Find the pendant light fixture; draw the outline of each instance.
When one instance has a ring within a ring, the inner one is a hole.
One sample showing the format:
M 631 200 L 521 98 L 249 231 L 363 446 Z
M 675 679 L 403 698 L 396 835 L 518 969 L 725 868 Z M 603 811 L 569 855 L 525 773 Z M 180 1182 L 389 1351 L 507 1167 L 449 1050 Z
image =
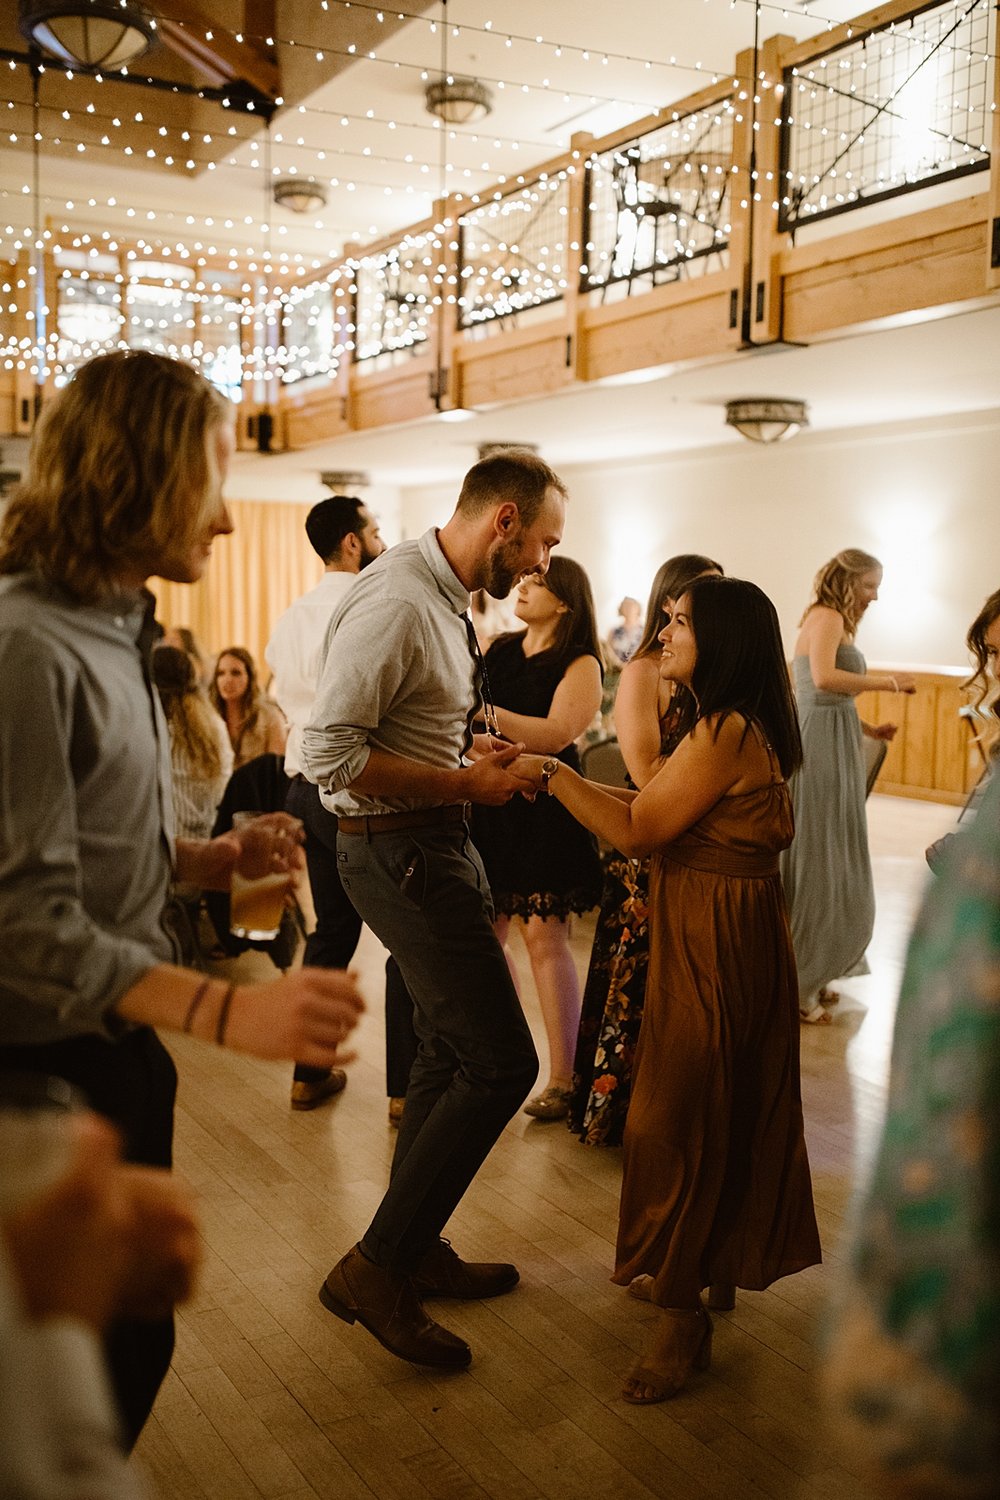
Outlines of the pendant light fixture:
M 139 0 L 19 0 L 19 26 L 23 35 L 44 52 L 72 68 L 89 72 L 122 68 L 133 62 L 150 48 L 156 36 L 156 22 Z

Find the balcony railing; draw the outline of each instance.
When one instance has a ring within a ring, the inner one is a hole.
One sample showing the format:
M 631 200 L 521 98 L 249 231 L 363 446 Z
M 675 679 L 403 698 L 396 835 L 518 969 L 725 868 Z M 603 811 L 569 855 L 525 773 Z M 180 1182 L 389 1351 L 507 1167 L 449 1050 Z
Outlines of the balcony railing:
M 516 321 L 518 314 L 562 299 L 568 285 L 569 169 L 546 174 L 516 190 L 495 196 L 494 200 L 460 216 L 458 328 L 467 329 L 499 320 Z
M 784 72 L 785 108 L 782 130 L 780 230 L 794 232 L 800 225 L 989 167 L 995 10 L 986 0 L 948 1 L 859 35 Z
M 444 275 L 441 240 L 435 233 L 406 236 L 399 244 L 377 254 L 360 258 L 355 264 L 355 337 L 354 360 L 367 361 L 388 355 L 397 357 L 415 354 L 427 342 Z
M 626 285 L 629 295 L 636 283 L 646 281 L 650 287 L 706 271 L 716 256 L 718 266 L 724 265 L 730 230 L 730 187 L 733 171 L 733 100 L 728 96 L 710 108 L 683 116 L 589 159 L 586 204 L 585 256 L 581 269 L 581 290 L 606 292 L 615 285 Z

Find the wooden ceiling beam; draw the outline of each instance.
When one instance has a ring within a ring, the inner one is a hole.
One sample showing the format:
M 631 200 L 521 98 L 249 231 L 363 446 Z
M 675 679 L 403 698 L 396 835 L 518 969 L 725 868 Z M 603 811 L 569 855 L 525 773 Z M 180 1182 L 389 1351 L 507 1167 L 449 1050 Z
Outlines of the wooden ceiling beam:
M 158 34 L 165 45 L 218 85 L 241 79 L 272 100 L 281 95 L 281 73 L 272 51 L 258 38 L 274 34 L 274 0 L 246 0 L 244 12 L 248 34 L 239 43 L 228 29 L 222 27 L 193 0 L 161 0 L 161 17 L 158 22 Z

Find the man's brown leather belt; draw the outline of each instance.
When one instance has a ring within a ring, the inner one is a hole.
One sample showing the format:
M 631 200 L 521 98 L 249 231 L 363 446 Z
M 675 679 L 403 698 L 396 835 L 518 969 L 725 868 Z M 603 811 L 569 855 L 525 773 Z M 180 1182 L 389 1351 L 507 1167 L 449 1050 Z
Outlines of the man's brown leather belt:
M 381 833 L 393 833 L 416 828 L 464 822 L 471 812 L 471 803 L 445 805 L 403 812 L 354 817 L 337 817 L 338 832 L 348 835 L 360 835 L 368 837 Z

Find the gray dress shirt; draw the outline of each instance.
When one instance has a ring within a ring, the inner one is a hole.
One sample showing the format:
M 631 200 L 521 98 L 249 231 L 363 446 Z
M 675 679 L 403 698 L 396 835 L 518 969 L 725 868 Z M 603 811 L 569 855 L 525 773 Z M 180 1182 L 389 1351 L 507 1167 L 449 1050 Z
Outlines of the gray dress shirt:
M 146 677 L 137 643 L 145 609 L 139 594 L 124 595 L 99 606 L 79 605 L 37 577 L 23 574 L 0 578 L 0 938 L 0 1041 L 22 1045 L 41 1043 L 86 1033 L 113 1035 L 121 1028 L 113 1004 L 154 965 L 178 959 L 163 920 L 173 861 L 173 821 L 168 738 L 159 702 Z
M 418 540 L 403 543 L 386 552 L 360 574 L 330 623 L 312 717 L 302 734 L 301 755 L 305 776 L 319 785 L 324 807 L 338 815 L 375 814 L 434 805 L 434 798 L 367 797 L 350 791 L 350 783 L 362 773 L 373 747 L 437 767 L 457 768 L 461 762 L 469 713 L 477 699 L 475 668 L 463 615 L 470 605 L 469 593 L 447 563 L 433 527 Z

